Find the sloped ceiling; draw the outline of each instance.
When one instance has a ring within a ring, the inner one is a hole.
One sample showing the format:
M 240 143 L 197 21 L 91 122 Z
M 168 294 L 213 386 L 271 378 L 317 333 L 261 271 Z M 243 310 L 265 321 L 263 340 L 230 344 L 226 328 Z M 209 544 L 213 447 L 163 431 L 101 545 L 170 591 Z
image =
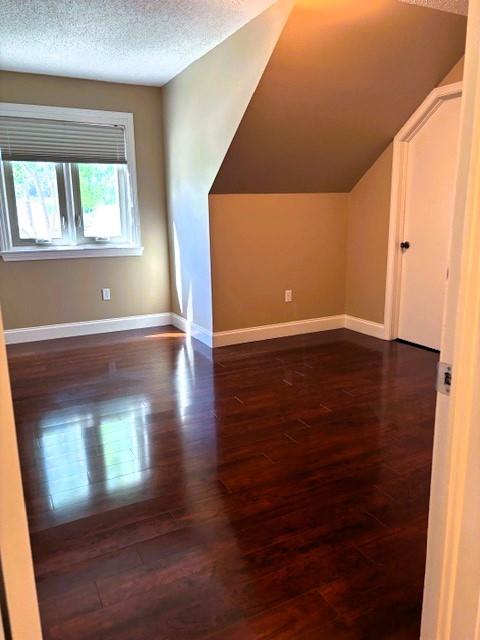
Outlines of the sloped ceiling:
M 235 136 L 212 188 L 213 193 L 345 192 L 350 190 L 385 148 L 414 110 L 464 53 L 466 17 L 391 0 L 298 0 Z

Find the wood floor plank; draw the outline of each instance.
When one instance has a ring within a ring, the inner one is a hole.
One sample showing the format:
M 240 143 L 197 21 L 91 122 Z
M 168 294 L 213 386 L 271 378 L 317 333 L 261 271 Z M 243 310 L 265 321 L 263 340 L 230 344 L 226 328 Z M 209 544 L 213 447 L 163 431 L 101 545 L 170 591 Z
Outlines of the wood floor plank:
M 404 344 L 384 342 L 343 329 L 211 350 L 171 328 L 152 329 L 10 346 L 8 350 L 22 469 L 44 635 L 49 640 L 337 640 L 418 640 L 423 580 L 435 402 L 436 354 Z

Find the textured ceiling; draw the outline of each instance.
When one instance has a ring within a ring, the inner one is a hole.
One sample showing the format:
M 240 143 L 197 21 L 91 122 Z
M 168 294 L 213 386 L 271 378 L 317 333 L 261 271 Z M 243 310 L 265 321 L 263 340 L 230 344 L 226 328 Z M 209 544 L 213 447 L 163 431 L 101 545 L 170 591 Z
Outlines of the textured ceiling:
M 401 1 L 426 7 L 459 14 L 460 15 L 468 15 L 468 0 L 401 0 Z
M 466 17 L 391 0 L 298 0 L 241 122 L 212 189 L 216 193 L 348 192 L 391 141 L 396 133 L 421 102 L 463 55 L 465 43 Z
M 0 69 L 141 84 L 162 85 L 272 4 L 272 0 L 1 0 L 0 23 Z

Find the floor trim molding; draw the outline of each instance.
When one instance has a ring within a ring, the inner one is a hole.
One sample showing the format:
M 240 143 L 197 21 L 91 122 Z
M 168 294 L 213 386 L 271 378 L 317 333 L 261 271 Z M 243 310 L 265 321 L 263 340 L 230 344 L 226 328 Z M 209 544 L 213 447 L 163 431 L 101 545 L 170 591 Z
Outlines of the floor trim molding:
M 345 320 L 344 327 L 348 329 L 380 339 L 386 339 L 385 334 L 385 325 L 353 316 L 345 315 Z
M 141 315 L 106 319 L 39 326 L 5 330 L 5 339 L 7 344 L 14 344 L 68 337 L 88 335 L 168 325 L 172 323 L 172 313 L 162 313 Z
M 382 324 L 343 314 L 332 316 L 250 327 L 213 333 L 175 313 L 162 313 L 49 325 L 5 330 L 6 344 L 14 344 L 68 337 L 71 337 L 162 326 L 171 324 L 193 338 L 212 348 L 311 333 L 341 328 L 345 328 L 380 339 L 385 339 L 385 330 Z
M 210 347 L 216 346 L 213 338 L 214 334 L 201 326 L 175 313 L 171 313 L 171 323 L 177 328 L 193 338 L 198 340 Z
M 342 328 L 344 327 L 344 315 L 332 316 L 280 323 L 239 329 L 227 331 L 214 332 L 213 336 L 213 346 L 218 347 L 290 336 Z

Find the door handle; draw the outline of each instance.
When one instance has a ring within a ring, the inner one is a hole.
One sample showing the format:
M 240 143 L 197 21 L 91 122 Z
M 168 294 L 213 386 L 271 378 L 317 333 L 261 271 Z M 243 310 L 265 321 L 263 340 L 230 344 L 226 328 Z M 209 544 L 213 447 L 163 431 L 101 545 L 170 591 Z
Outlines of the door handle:
M 408 250 L 410 248 L 410 244 L 409 241 L 404 241 L 400 243 L 400 248 L 404 251 Z

